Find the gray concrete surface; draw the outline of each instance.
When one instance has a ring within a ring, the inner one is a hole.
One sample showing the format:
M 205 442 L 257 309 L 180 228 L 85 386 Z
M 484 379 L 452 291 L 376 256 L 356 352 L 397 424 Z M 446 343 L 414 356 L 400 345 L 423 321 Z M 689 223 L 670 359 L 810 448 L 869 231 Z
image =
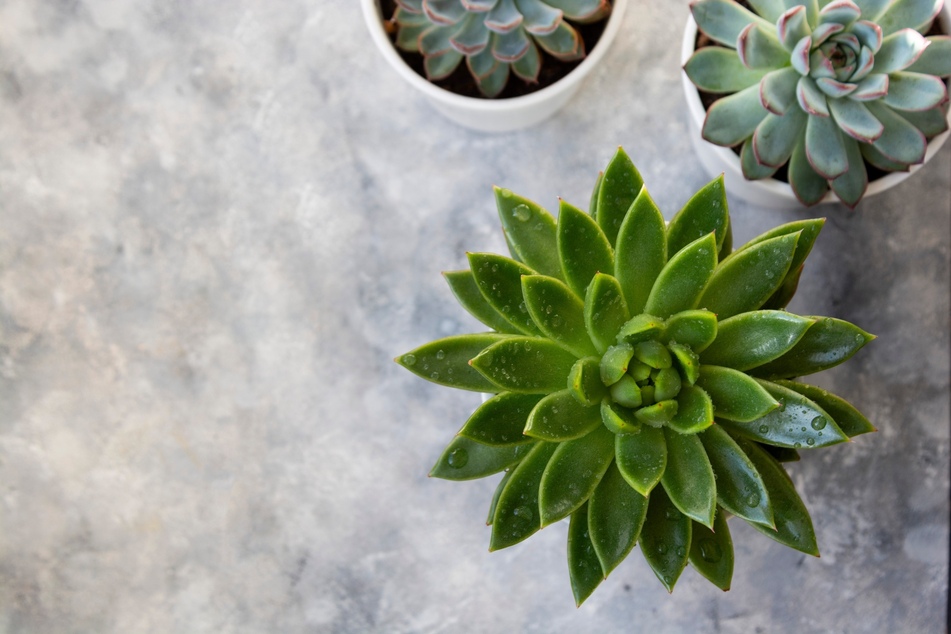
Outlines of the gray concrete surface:
M 224 1 L 0 0 L 0 632 L 152 632 L 936 632 L 944 629 L 948 567 L 949 365 L 949 240 L 951 217 L 951 146 L 910 181 L 852 211 L 832 206 L 792 309 L 850 319 L 880 337 L 851 363 L 816 380 L 860 405 L 881 431 L 806 457 L 790 469 L 814 518 L 823 558 L 806 558 L 735 522 L 737 561 L 733 590 L 723 594 L 689 569 L 669 597 L 636 551 L 580 610 L 573 607 L 565 559 L 565 524 L 550 527 L 519 547 L 489 555 L 484 515 L 495 481 L 458 484 L 426 479 L 431 464 L 477 403 L 477 396 L 427 384 L 394 365 L 392 357 L 435 337 L 472 330 L 476 324 L 456 305 L 438 272 L 464 266 L 464 250 L 503 250 L 490 187 L 497 183 L 553 207 L 557 196 L 584 204 L 595 176 L 620 144 L 629 151 L 668 218 L 707 179 L 691 151 L 679 83 L 678 51 L 688 2 L 634 2 L 613 49 L 576 99 L 554 119 L 524 132 L 493 136 L 470 133 L 442 119 L 389 69 L 372 45 L 353 0 Z M 738 240 L 814 212 L 766 213 L 732 200 Z

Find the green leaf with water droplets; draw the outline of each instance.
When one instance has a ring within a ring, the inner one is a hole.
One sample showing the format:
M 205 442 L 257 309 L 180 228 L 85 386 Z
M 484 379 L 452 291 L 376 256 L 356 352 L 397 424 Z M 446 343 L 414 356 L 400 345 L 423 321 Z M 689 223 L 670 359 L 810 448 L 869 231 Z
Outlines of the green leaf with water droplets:
M 718 266 L 699 301 L 699 306 L 716 313 L 720 322 L 735 315 L 760 308 L 780 286 L 789 270 L 800 233 L 796 233 L 767 240 L 747 249 L 739 250 Z
M 537 275 L 527 275 L 522 278 L 522 292 L 530 315 L 541 332 L 550 339 L 560 344 L 577 356 L 594 355 L 596 351 L 587 333 L 584 318 L 584 303 L 564 283 L 552 277 Z
M 760 366 L 781 356 L 790 350 L 802 337 L 815 321 L 783 311 L 760 310 L 742 313 L 719 322 L 716 340 L 700 355 L 701 363 L 729 367 L 741 371 Z
M 787 353 L 775 360 L 752 370 L 752 374 L 766 378 L 792 378 L 818 372 L 839 365 L 850 358 L 875 337 L 848 322 L 828 317 L 813 317 L 816 321 L 794 347 Z
M 530 450 L 533 444 L 525 444 L 501 447 L 483 444 L 458 435 L 451 442 L 430 472 L 430 477 L 458 481 L 482 478 L 502 471 L 518 463 Z
M 723 242 L 718 253 L 718 262 L 721 262 L 733 252 L 733 240 L 732 223 L 728 217 L 726 230 Z
M 632 415 L 631 410 L 612 401 L 610 397 L 602 400 L 600 409 L 603 425 L 614 434 L 635 434 L 640 433 L 642 426 L 640 422 Z
M 596 182 L 589 200 L 588 214 L 597 221 L 597 208 L 600 191 L 603 182 L 604 172 L 599 172 Z
M 623 149 L 619 148 L 617 152 L 610 162 L 605 170 L 598 195 L 597 213 L 593 214 L 610 244 L 613 246 L 623 221 L 631 206 L 642 190 L 643 179 Z
M 646 560 L 664 586 L 671 592 L 687 564 L 692 532 L 692 521 L 675 507 L 662 487 L 658 487 L 650 495 L 647 513 L 641 532 L 640 539 L 641 550 Z
M 599 353 L 603 354 L 615 341 L 618 333 L 630 317 L 620 286 L 615 278 L 606 274 L 600 273 L 595 276 L 587 290 L 585 298 L 584 313 L 585 322 L 589 337 Z
M 734 565 L 733 545 L 726 514 L 722 509 L 718 509 L 713 525 L 712 530 L 695 521 L 692 526 L 691 544 L 688 559 L 692 567 L 705 578 L 725 592 L 730 589 Z
M 779 403 L 754 379 L 743 373 L 729 368 L 702 364 L 697 385 L 705 391 L 713 401 L 716 417 L 732 421 L 747 422 L 756 420 L 779 407 Z
M 482 392 L 496 392 L 500 390 L 469 365 L 469 361 L 493 344 L 504 340 L 510 336 L 494 333 L 484 333 L 453 336 L 431 342 L 398 357 L 394 360 L 408 370 L 431 382 L 456 388 Z
M 676 313 L 696 307 L 698 302 L 713 274 L 717 263 L 715 235 L 712 233 L 691 243 L 672 256 L 658 276 L 651 291 L 644 309 L 645 313 L 664 319 Z
M 529 436 L 542 440 L 559 442 L 576 439 L 586 435 L 601 425 L 600 406 L 583 406 L 574 396 L 571 390 L 566 389 L 547 395 L 537 404 L 530 414 L 524 433 Z
M 614 457 L 614 434 L 600 425 L 584 437 L 561 443 L 546 468 L 541 481 L 539 504 L 542 520 L 542 526 L 546 526 L 567 516 L 576 510 L 591 496 Z
M 672 365 L 672 359 L 670 354 L 666 347 L 658 341 L 648 340 L 638 342 L 633 345 L 633 354 L 635 358 L 652 368 L 659 369 L 670 368 Z
M 754 238 L 741 247 L 737 251 L 743 250 L 777 237 L 799 233 L 799 237 L 796 243 L 796 248 L 790 264 L 790 274 L 803 265 L 813 247 L 815 242 L 825 223 L 825 218 L 819 218 L 791 222 L 781 225 Z
M 565 388 L 568 375 L 576 359 L 573 355 L 549 340 L 529 337 L 508 336 L 497 343 L 488 347 L 470 361 L 470 365 L 492 383 L 503 390 L 524 393 L 546 394 Z
M 505 446 L 531 442 L 533 439 L 523 436 L 523 430 L 534 407 L 542 399 L 540 395 L 503 392 L 485 402 L 472 414 L 458 434 L 484 444 L 501 446 Z
M 491 526 L 493 522 L 498 503 L 502 492 L 513 474 L 515 470 L 507 470 L 498 484 L 494 493 L 490 506 L 486 521 L 486 526 Z
M 595 220 L 582 211 L 561 200 L 557 229 L 557 244 L 564 276 L 572 290 L 580 296 L 584 296 L 590 282 L 597 273 L 611 273 L 614 269 L 614 258 L 611 245 Z
M 841 431 L 851 438 L 861 434 L 877 431 L 870 421 L 853 406 L 843 399 L 821 388 L 792 381 L 776 380 L 776 384 L 799 393 L 814 402 L 823 410 L 830 415 Z
M 485 325 L 501 333 L 510 333 L 517 334 L 521 332 L 510 323 L 488 303 L 480 291 L 473 275 L 470 270 L 444 272 L 443 274 L 449 285 L 451 290 L 459 302 L 468 312 Z
M 839 429 L 832 417 L 813 401 L 795 391 L 768 381 L 757 381 L 779 402 L 780 406 L 759 419 L 743 423 L 728 421 L 723 422 L 729 429 L 750 438 L 766 444 L 796 449 L 825 447 L 847 441 L 848 437 Z
M 807 510 L 790 479 L 779 463 L 752 442 L 735 435 L 734 439 L 751 461 L 764 482 L 774 512 L 775 530 L 757 523 L 749 523 L 752 527 L 778 542 L 810 555 L 819 556 L 814 529 Z
M 797 462 L 801 460 L 801 456 L 797 450 L 789 448 L 781 447 L 760 443 L 756 443 L 758 447 L 759 447 L 765 451 L 777 461 L 781 463 L 792 462 Z
M 674 342 L 688 346 L 695 352 L 702 352 L 716 339 L 718 331 L 717 317 L 714 313 L 704 310 L 686 310 L 673 315 L 667 320 L 664 338 L 665 342 Z
M 580 606 L 589 597 L 604 578 L 603 572 L 591 539 L 588 523 L 588 506 L 587 503 L 571 515 L 568 532 L 568 564 L 570 581 L 576 605 Z
M 519 543 L 541 529 L 541 520 L 538 510 L 539 487 L 543 472 L 558 445 L 554 443 L 538 442 L 513 471 L 499 498 L 492 524 L 492 531 L 490 541 L 490 551 L 498 550 Z
M 804 267 L 800 266 L 796 271 L 790 270 L 782 284 L 772 296 L 764 303 L 762 308 L 766 310 L 784 310 L 796 293 L 802 272 Z
M 679 405 L 677 401 L 672 399 L 664 400 L 650 404 L 654 400 L 654 396 L 652 395 L 644 400 L 646 406 L 635 411 L 635 418 L 640 421 L 650 426 L 659 427 L 669 422 L 677 413 Z M 649 387 L 644 387 L 643 392 L 654 389 Z
M 694 385 L 699 377 L 699 372 L 700 368 L 699 357 L 691 348 L 674 341 L 668 344 L 668 348 L 672 354 L 684 380 L 690 385 Z
M 601 379 L 601 360 L 595 356 L 579 359 L 573 366 L 568 379 L 568 388 L 579 403 L 586 406 L 597 405 L 607 393 L 607 389 Z
M 664 489 L 675 506 L 685 515 L 707 526 L 712 526 L 716 508 L 716 484 L 713 471 L 701 441 L 694 435 L 686 435 L 665 427 L 664 432 L 667 448 L 667 465 L 661 480 Z
M 602 569 L 605 578 L 620 564 L 633 548 L 639 536 L 647 510 L 647 499 L 635 491 L 625 480 L 616 466 L 611 464 L 588 503 L 588 520 L 589 534 Z
M 620 343 L 625 343 L 632 345 L 645 341 L 651 341 L 661 336 L 664 331 L 665 325 L 663 320 L 647 314 L 642 314 L 634 317 L 626 322 L 617 334 L 616 340 Z
M 530 335 L 540 335 L 540 332 L 529 314 L 522 295 L 521 280 L 522 275 L 532 275 L 536 272 L 525 265 L 500 255 L 489 253 L 469 253 L 468 258 L 473 275 L 480 291 L 487 302 L 513 326 L 523 333 Z
M 641 495 L 648 496 L 661 479 L 667 463 L 667 451 L 665 438 L 662 429 L 642 425 L 640 432 L 635 434 L 617 435 L 615 443 L 615 451 L 618 468 L 627 482 Z
M 553 217 L 541 206 L 529 200 L 514 194 L 509 190 L 495 187 L 495 196 L 499 214 L 506 237 L 514 256 L 539 273 L 556 278 L 563 278 L 557 251 L 556 223 Z
M 773 527 L 773 512 L 765 485 L 752 462 L 721 425 L 713 425 L 699 435 L 716 477 L 718 503 L 729 512 L 748 521 Z
M 648 193 L 647 188 L 643 187 L 621 225 L 617 238 L 614 273 L 622 289 L 630 311 L 634 314 L 641 314 L 655 281 L 667 261 L 667 243 L 665 222 L 663 216 Z
M 717 252 L 723 244 L 728 226 L 729 215 L 723 176 L 722 174 L 697 192 L 673 218 L 668 229 L 668 253 L 671 257 L 689 244 L 712 232 L 716 233 Z
M 695 434 L 712 425 L 714 420 L 712 400 L 701 388 L 691 385 L 683 385 L 677 398 L 678 404 L 678 411 L 668 423 L 668 426 L 680 434 Z

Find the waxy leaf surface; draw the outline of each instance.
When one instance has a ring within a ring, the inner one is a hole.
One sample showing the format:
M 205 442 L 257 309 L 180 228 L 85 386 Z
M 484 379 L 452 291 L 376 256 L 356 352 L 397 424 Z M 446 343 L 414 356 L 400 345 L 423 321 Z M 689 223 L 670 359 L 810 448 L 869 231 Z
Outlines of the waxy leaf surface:
M 542 474 L 558 444 L 538 442 L 513 471 L 499 497 L 493 520 L 490 544 L 490 550 L 497 550 L 511 546 L 524 540 L 541 528 L 541 519 L 538 510 L 538 495 Z
M 614 435 L 601 425 L 586 436 L 560 444 L 545 470 L 541 482 L 539 503 L 543 527 L 567 516 L 576 510 L 591 496 L 614 457 Z
M 611 464 L 588 503 L 588 517 L 589 533 L 605 577 L 609 575 L 633 548 L 639 536 L 646 514 L 648 503 L 647 499 L 634 490 L 625 480 L 616 466 Z
M 576 359 L 573 355 L 547 339 L 511 336 L 504 339 L 485 349 L 471 361 L 471 366 L 499 388 L 514 392 L 547 394 L 565 388 L 568 375 Z
M 684 435 L 665 427 L 664 431 L 667 447 L 667 465 L 661 480 L 663 487 L 673 504 L 685 515 L 707 526 L 712 526 L 716 507 L 716 484 L 713 471 L 702 444 L 697 435 Z
M 561 441 L 572 440 L 586 435 L 601 425 L 600 405 L 583 406 L 574 396 L 571 390 L 567 389 L 545 396 L 535 407 L 528 418 L 525 434 L 534 438 L 549 441 Z
M 484 444 L 503 446 L 519 444 L 533 441 L 523 435 L 523 430 L 534 407 L 541 399 L 540 395 L 503 392 L 483 403 L 471 416 L 460 431 L 461 435 Z
M 467 390 L 486 392 L 496 392 L 500 389 L 468 365 L 469 361 L 493 344 L 503 340 L 508 336 L 494 333 L 485 333 L 453 336 L 431 342 L 401 356 L 396 359 L 398 363 L 418 376 L 435 383 Z

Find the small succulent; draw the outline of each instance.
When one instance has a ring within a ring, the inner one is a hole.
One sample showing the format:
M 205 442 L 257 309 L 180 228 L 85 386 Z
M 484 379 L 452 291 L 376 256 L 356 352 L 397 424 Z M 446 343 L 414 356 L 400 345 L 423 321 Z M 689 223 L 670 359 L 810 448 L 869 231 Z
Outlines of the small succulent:
M 510 71 L 529 83 L 537 83 L 543 56 L 538 47 L 556 58 L 565 61 L 579 60 L 585 56 L 585 46 L 579 34 L 565 19 L 580 23 L 594 22 L 607 16 L 611 9 L 609 0 L 395 0 L 398 6 L 394 18 L 398 28 L 396 43 L 400 49 L 423 54 L 426 77 L 431 81 L 444 79 L 454 72 L 464 58 L 470 72 L 483 95 L 493 98 L 501 93 L 509 79 Z
M 788 181 L 799 200 L 808 206 L 819 202 L 831 188 L 844 203 L 854 208 L 865 193 L 869 179 L 865 163 L 887 172 L 905 171 L 924 160 L 928 140 L 947 129 L 948 91 L 943 77 L 951 76 L 951 38 L 945 36 L 924 37 L 942 6 L 944 0 L 808 0 L 802 3 L 785 0 L 748 0 L 753 13 L 734 0 L 696 0 L 690 7 L 701 32 L 720 45 L 699 48 L 684 67 L 688 76 L 699 89 L 712 93 L 735 93 L 717 100 L 709 109 L 702 130 L 703 139 L 722 146 L 742 145 L 740 158 L 744 175 L 749 180 L 767 178 L 788 162 Z
M 797 450 L 830 446 L 875 429 L 851 404 L 825 391 L 793 379 L 843 363 L 873 338 L 852 324 L 832 318 L 799 316 L 782 310 L 795 292 L 802 268 L 824 221 L 806 220 L 779 226 L 734 251 L 722 176 L 694 195 L 667 226 L 628 156 L 620 149 L 594 187 L 590 214 L 562 201 L 557 222 L 539 205 L 503 189 L 495 189 L 498 208 L 512 257 L 488 253 L 469 253 L 470 269 L 444 274 L 459 302 L 492 331 L 448 337 L 426 344 L 395 359 L 402 366 L 433 383 L 494 394 L 474 412 L 433 468 L 431 476 L 464 481 L 504 471 L 488 512 L 492 551 L 517 544 L 543 527 L 569 516 L 568 561 L 572 589 L 579 606 L 639 542 L 643 556 L 670 592 L 687 563 L 720 588 L 729 589 L 733 567 L 733 550 L 727 518 L 734 514 L 777 541 L 808 554 L 819 555 L 808 511 L 779 462 L 798 459 Z

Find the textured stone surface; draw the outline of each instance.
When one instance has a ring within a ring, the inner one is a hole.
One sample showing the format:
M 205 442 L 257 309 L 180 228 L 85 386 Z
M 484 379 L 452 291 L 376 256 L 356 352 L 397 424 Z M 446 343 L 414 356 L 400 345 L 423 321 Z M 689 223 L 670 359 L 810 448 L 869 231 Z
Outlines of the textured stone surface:
M 535 129 L 493 137 L 470 133 L 442 119 L 392 71 L 373 48 L 354 0 L 224 1 L 0 0 L 0 632 L 627 632 L 942 631 L 948 571 L 950 147 L 908 182 L 852 211 L 833 205 L 792 309 L 850 319 L 880 337 L 849 364 L 816 380 L 862 406 L 881 432 L 804 458 L 789 469 L 814 517 L 822 559 L 787 550 L 736 522 L 737 566 L 732 592 L 723 594 L 689 570 L 669 597 L 636 551 L 579 611 L 572 603 L 565 559 L 566 524 L 552 526 L 518 547 L 489 555 L 483 519 L 495 482 L 451 483 L 426 479 L 427 470 L 477 402 L 477 396 L 429 385 L 397 367 L 392 357 L 437 336 L 469 331 L 477 325 L 454 303 L 439 271 L 463 267 L 465 250 L 504 250 L 489 186 L 498 183 L 552 207 L 558 195 L 580 203 L 618 144 L 628 149 L 668 218 L 707 178 L 691 151 L 679 82 L 679 42 L 688 2 L 634 2 L 611 54 L 564 111 Z M 738 241 L 811 212 L 764 212 L 731 200 Z

